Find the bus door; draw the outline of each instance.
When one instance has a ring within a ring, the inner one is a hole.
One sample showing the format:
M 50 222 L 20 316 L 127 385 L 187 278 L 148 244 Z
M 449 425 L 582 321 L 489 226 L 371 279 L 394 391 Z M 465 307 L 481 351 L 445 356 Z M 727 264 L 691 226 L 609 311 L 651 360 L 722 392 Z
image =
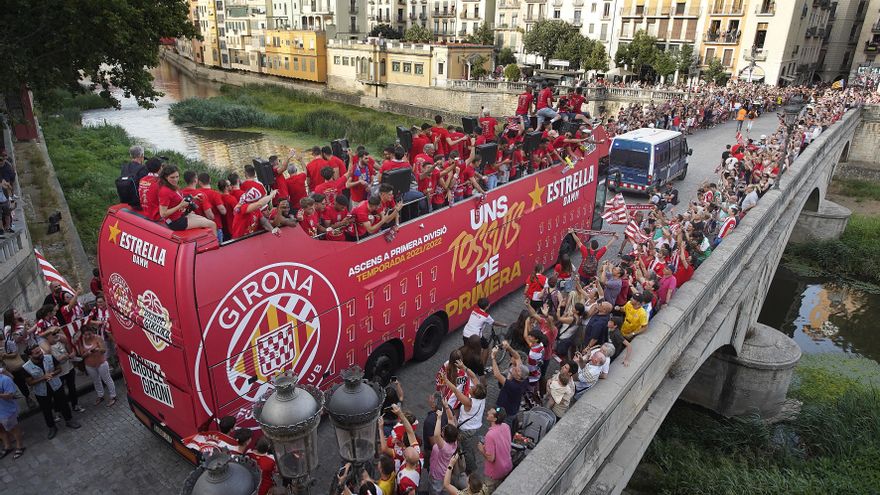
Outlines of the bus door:
M 670 169 L 671 169 L 669 175 L 670 179 L 679 177 L 683 171 L 685 162 L 684 157 L 687 156 L 682 153 L 682 144 L 684 140 L 682 136 L 679 136 L 670 141 L 669 155 Z
M 611 177 L 611 185 L 617 189 L 640 191 L 646 191 L 650 184 L 648 178 L 651 160 L 652 145 L 636 141 L 615 139 L 610 150 L 610 158 L 609 177 Z

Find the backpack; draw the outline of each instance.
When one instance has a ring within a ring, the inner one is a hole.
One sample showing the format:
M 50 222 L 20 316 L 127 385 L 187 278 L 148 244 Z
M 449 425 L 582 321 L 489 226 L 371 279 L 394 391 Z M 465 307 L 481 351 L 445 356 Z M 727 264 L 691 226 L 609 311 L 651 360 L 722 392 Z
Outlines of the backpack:
M 133 208 L 140 209 L 140 199 L 138 193 L 138 187 L 133 177 L 124 176 L 116 179 L 115 183 L 118 195 L 121 203 L 126 203 Z
M 555 315 L 558 307 L 556 300 L 558 299 L 554 295 L 558 296 L 560 300 L 562 296 L 558 286 L 551 289 L 549 288 L 544 291 L 543 302 L 548 305 L 548 314 Z
M 597 272 L 598 266 L 598 258 L 597 258 L 594 250 L 588 248 L 587 254 L 582 261 L 580 267 L 580 271 L 586 275 L 591 276 L 595 276 Z

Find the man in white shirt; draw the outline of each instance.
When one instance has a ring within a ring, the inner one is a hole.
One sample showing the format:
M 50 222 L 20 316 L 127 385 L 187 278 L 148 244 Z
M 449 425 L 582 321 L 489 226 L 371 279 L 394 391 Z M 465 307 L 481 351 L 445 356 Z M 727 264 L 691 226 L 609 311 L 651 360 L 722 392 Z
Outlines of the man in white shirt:
M 746 195 L 743 200 L 741 204 L 742 209 L 743 213 L 747 213 L 751 209 L 756 206 L 759 198 L 756 189 L 754 185 L 750 185 L 746 187 Z

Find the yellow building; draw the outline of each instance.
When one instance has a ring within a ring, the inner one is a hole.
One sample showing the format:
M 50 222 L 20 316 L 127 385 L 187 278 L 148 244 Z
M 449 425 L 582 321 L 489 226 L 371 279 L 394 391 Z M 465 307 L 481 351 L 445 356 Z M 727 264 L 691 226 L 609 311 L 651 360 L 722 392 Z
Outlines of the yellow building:
M 720 60 L 723 67 L 732 74 L 736 72 L 739 56 L 744 44 L 749 52 L 746 56 L 751 57 L 752 55 L 750 51 L 754 40 L 747 39 L 742 35 L 749 18 L 749 13 L 755 9 L 750 8 L 749 0 L 709 0 L 709 5 L 706 13 L 702 36 L 702 54 L 701 61 L 705 67 L 714 57 Z M 754 57 L 759 58 L 761 54 L 756 47 Z
M 669 0 L 624 0 L 621 7 L 620 20 L 619 41 L 614 44 L 612 52 L 616 51 L 617 43 L 626 44 L 632 40 L 636 32 L 642 30 L 657 38 L 658 44 L 662 44 L 664 49 L 676 50 L 682 45 L 686 44 L 697 45 L 701 20 L 701 0 L 693 0 L 675 1 Z
M 474 64 L 481 62 L 486 71 L 491 70 L 493 47 L 467 44 L 415 44 L 384 40 L 372 39 L 366 42 L 343 40 L 329 40 L 327 50 L 329 88 L 351 92 L 379 93 L 370 89 L 385 86 L 445 87 L 447 79 L 469 79 Z
M 325 32 L 321 31 L 283 30 L 267 30 L 265 51 L 266 63 L 266 70 L 268 74 L 322 83 L 327 80 L 327 60 L 326 37 Z
M 210 66 L 221 66 L 220 46 L 221 40 L 218 33 L 216 5 L 214 1 L 208 0 L 197 0 L 196 6 L 199 25 L 199 31 L 203 38 L 202 46 L 200 48 L 203 64 Z

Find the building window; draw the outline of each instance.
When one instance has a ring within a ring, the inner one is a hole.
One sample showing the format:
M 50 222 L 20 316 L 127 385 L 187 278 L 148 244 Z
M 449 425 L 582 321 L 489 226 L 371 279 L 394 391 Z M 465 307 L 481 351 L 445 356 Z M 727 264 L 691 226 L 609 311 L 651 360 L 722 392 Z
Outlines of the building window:
M 440 62 L 442 63 L 438 63 L 438 73 L 439 75 L 443 75 L 444 73 L 444 63 Z
M 602 23 L 601 28 L 601 30 L 600 39 L 604 41 L 607 37 L 608 31 L 608 24 L 606 23 Z
M 349 57 L 343 57 L 342 60 L 342 65 L 347 66 L 349 65 Z
M 423 68 L 424 68 L 423 64 L 418 63 L 414 65 L 414 73 L 417 75 L 422 75 L 424 72 Z
M 400 72 L 400 62 L 394 61 L 392 63 L 392 72 Z
M 581 10 L 575 10 L 573 19 L 575 23 L 579 23 L 581 20 Z
M 315 72 L 315 61 L 314 59 L 310 59 L 309 62 L 309 71 L 313 73 Z
M 559 10 L 554 10 L 553 17 L 555 19 L 560 19 L 561 17 L 561 11 Z
M 713 59 L 715 58 L 715 49 L 713 48 L 707 48 L 706 51 L 704 63 L 707 64 Z
M 591 4 L 591 13 L 595 13 L 597 10 L 597 5 L 595 2 Z
M 411 73 L 412 71 L 412 63 L 408 62 L 404 62 L 403 65 L 403 72 L 406 73 Z
M 610 10 L 611 6 L 609 3 L 605 3 L 603 9 L 603 18 L 606 18 L 610 17 Z
M 593 34 L 594 32 L 595 25 L 594 23 L 590 23 L 588 27 L 588 32 L 589 34 Z
M 290 68 L 289 59 L 290 58 L 286 57 L 284 59 L 284 66 L 285 70 L 289 70 Z
M 382 77 L 386 76 L 386 64 L 385 59 L 381 59 L 379 67 L 380 71 L 380 76 Z
M 341 61 L 341 57 L 339 56 L 334 56 L 334 64 L 336 65 L 340 65 Z
M 682 15 L 685 13 L 685 9 L 686 5 L 684 2 L 678 2 L 677 4 L 676 2 L 675 13 L 677 15 Z
M 300 66 L 299 59 L 296 57 L 294 57 L 294 69 L 295 71 L 299 71 L 300 70 Z

